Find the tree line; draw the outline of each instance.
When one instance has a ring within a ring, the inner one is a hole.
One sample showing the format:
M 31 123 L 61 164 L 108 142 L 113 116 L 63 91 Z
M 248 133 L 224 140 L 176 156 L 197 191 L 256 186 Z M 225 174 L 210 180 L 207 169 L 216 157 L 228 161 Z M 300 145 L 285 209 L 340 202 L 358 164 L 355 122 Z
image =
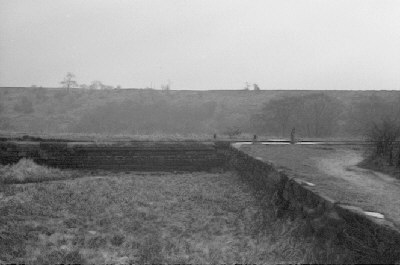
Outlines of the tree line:
M 323 93 L 317 93 L 308 95 L 284 97 L 272 100 L 264 104 L 260 111 L 251 117 L 251 122 L 255 131 L 262 133 L 287 137 L 292 128 L 296 128 L 296 131 L 303 137 L 326 137 L 342 135 L 345 136 L 355 136 L 366 137 L 371 128 L 383 120 L 391 119 L 393 124 L 399 124 L 400 114 L 400 97 L 390 100 L 386 100 L 375 95 L 370 96 L 366 98 L 354 99 L 347 104 L 337 98 L 329 96 Z
M 211 97 L 204 92 L 194 99 L 178 92 L 164 93 L 158 91 L 138 92 L 83 90 L 71 90 L 50 91 L 44 88 L 33 88 L 22 93 L 16 92 L 8 101 L 7 108 L 11 107 L 12 111 L 20 115 L 15 117 L 10 110 L 5 110 L 4 103 L 0 105 L 0 117 L 3 121 L 1 127 L 5 128 L 7 124 L 14 125 L 14 118 L 4 122 L 9 118 L 30 115 L 51 123 L 47 128 L 54 127 L 52 131 L 67 130 L 76 132 L 149 133 L 154 132 L 183 133 L 238 134 L 245 133 L 288 138 L 292 129 L 296 127 L 296 135 L 301 138 L 354 137 L 366 137 L 371 128 L 380 128 L 383 119 L 395 125 L 399 125 L 400 109 L 400 96 L 383 97 L 378 93 L 367 96 L 354 96 L 345 100 L 337 96 L 333 96 L 323 92 L 292 93 L 288 96 L 283 93 L 276 97 L 268 96 L 267 91 L 259 96 L 265 96 L 266 100 L 264 104 L 254 104 L 242 94 L 237 98 L 241 101 L 227 101 L 223 96 Z M 124 95 L 129 95 L 127 100 L 123 101 Z M 65 120 L 68 124 L 61 125 Z M 1 94 L 6 97 L 5 91 Z M 235 104 L 240 103 L 240 107 Z

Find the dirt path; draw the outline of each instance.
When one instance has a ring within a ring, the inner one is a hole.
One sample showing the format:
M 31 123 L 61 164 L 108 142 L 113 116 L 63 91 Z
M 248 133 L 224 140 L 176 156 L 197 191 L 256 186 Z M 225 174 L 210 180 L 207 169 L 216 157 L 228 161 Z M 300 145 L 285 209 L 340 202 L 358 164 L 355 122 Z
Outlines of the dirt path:
M 371 170 L 362 168 L 357 166 L 363 159 L 363 155 L 361 151 L 347 150 L 339 150 L 329 157 L 321 158 L 314 158 L 317 164 L 317 167 L 328 174 L 338 178 L 342 178 L 358 186 L 363 187 L 364 190 L 370 192 L 376 192 L 378 188 L 379 190 L 387 188 L 388 185 L 397 187 L 394 188 L 400 188 L 400 181 L 393 178 L 385 174 Z
M 326 157 L 313 157 L 317 167 L 323 172 L 333 177 L 345 180 L 348 186 L 340 187 L 347 191 L 356 192 L 361 195 L 367 195 L 370 199 L 370 206 L 372 204 L 375 211 L 383 214 L 389 218 L 400 222 L 400 181 L 382 173 L 367 169 L 361 168 L 357 166 L 363 159 L 363 155 L 361 151 L 340 149 Z

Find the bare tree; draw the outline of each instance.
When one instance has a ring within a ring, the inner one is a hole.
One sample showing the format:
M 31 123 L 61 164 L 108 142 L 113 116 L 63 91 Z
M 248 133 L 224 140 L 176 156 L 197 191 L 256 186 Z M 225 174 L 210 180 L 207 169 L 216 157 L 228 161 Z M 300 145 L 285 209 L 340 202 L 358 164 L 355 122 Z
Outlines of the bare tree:
M 78 87 L 78 83 L 74 80 L 75 76 L 75 75 L 70 72 L 68 72 L 64 78 L 64 80 L 59 83 L 62 84 L 63 87 L 67 89 L 67 92 L 69 92 L 69 89 L 72 87 Z
M 302 97 L 300 100 L 302 103 L 297 115 L 298 116 L 297 120 L 301 122 L 301 126 L 308 136 L 320 137 L 329 135 L 333 133 L 337 126 L 338 120 L 340 119 L 341 113 L 343 108 L 339 101 L 334 98 L 328 96 L 323 94 L 314 94 Z
M 252 123 L 260 123 L 256 127 L 278 132 L 283 136 L 288 135 L 290 127 L 295 127 L 301 135 L 311 137 L 318 137 L 327 136 L 333 134 L 337 129 L 343 108 L 338 100 L 322 94 L 313 94 L 305 96 L 297 96 L 285 97 L 271 100 L 265 104 L 260 114 L 253 115 Z
M 298 103 L 298 98 L 294 97 L 285 97 L 280 99 L 274 99 L 264 105 L 263 110 L 262 108 L 262 113 L 266 120 L 270 121 L 277 125 L 280 131 L 281 136 L 286 135 L 288 129 L 290 125 L 291 127 L 293 118 L 297 112 L 299 101 Z
M 389 155 L 390 156 L 393 150 L 395 141 L 400 137 L 400 126 L 396 123 L 394 119 L 389 117 L 384 117 L 379 123 L 373 122 L 371 126 L 367 132 L 367 139 L 375 142 L 376 146 L 376 155 L 384 156 Z M 393 161 L 389 161 L 390 163 Z

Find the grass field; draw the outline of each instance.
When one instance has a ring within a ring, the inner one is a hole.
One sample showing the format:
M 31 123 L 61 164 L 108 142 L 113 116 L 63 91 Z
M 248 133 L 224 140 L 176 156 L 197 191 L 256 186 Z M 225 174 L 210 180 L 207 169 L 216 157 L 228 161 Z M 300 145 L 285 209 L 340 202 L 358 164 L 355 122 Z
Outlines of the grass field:
M 103 172 L 74 179 L 22 184 L 2 185 L 0 192 L 0 263 L 11 262 L 37 264 L 64 262 L 69 263 L 164 263 L 268 263 L 335 262 L 343 258 L 328 245 L 317 245 L 313 238 L 303 236 L 304 223 L 298 220 L 291 221 L 275 219 L 272 208 L 268 206 L 268 202 L 262 202 L 251 187 L 234 173 L 230 172 L 215 174 L 201 172 L 181 174 L 163 173 L 111 173 Z

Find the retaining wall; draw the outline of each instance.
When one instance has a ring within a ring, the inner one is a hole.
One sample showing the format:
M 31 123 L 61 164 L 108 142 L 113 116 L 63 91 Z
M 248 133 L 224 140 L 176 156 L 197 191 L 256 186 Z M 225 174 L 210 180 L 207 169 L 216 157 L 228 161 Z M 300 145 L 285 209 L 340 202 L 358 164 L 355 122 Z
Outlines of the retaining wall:
M 393 263 L 400 262 L 400 230 L 390 221 L 383 219 L 378 219 L 366 215 L 362 209 L 349 205 L 340 204 L 318 192 L 317 187 L 296 177 L 296 175 L 279 169 L 273 164 L 260 158 L 253 157 L 241 151 L 234 147 L 230 146 L 223 151 L 226 157 L 227 166 L 237 171 L 240 175 L 249 180 L 259 189 L 272 193 L 271 201 L 277 217 L 300 218 L 306 219 L 310 233 L 323 241 L 329 240 L 350 250 L 356 257 L 359 262 Z
M 94 169 L 117 170 L 156 171 L 206 171 L 220 166 L 223 159 L 216 151 L 215 143 L 185 142 L 133 142 L 117 143 L 111 142 L 107 143 L 81 142 L 38 142 L 16 141 L 5 141 L 0 143 L 0 163 L 5 164 L 14 163 L 23 157 L 32 158 L 35 162 L 61 168 Z

